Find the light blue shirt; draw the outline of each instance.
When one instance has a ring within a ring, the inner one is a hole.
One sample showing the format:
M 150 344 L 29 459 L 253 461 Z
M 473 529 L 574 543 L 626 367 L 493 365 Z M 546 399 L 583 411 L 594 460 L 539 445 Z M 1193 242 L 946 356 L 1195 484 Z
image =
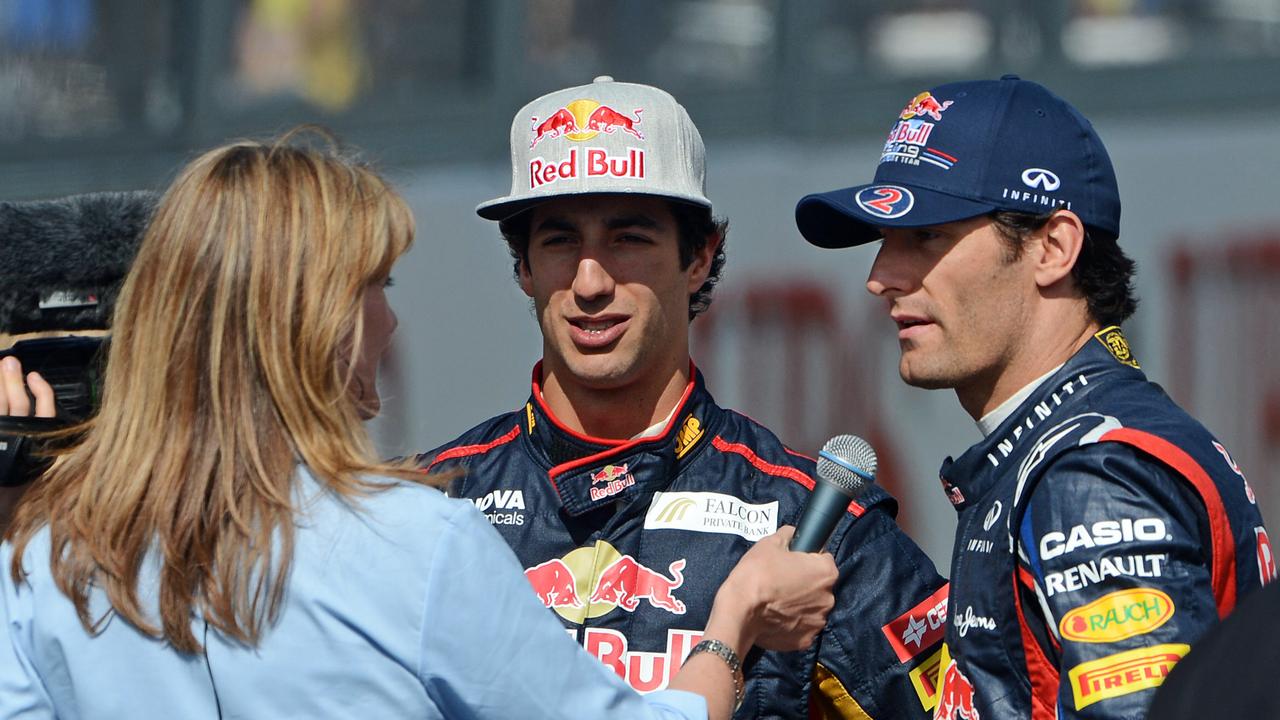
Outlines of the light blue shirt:
M 512 552 L 470 502 L 448 499 L 432 488 L 387 479 L 388 489 L 347 504 L 320 486 L 303 469 L 292 572 L 279 618 L 253 649 L 237 645 L 197 618 L 192 625 L 206 652 L 184 655 L 113 616 L 97 637 L 84 631 L 69 600 L 55 587 L 48 565 L 50 546 L 47 529 L 36 535 L 23 558 L 29 581 L 16 587 L 9 575 L 12 546 L 0 545 L 0 719 L 239 718 L 584 718 L 706 718 L 705 702 L 700 695 L 675 691 L 638 696 L 608 668 L 585 653 L 536 598 Z M 143 577 L 141 601 L 155 603 L 154 564 Z M 104 592 L 90 595 L 95 614 L 108 609 Z

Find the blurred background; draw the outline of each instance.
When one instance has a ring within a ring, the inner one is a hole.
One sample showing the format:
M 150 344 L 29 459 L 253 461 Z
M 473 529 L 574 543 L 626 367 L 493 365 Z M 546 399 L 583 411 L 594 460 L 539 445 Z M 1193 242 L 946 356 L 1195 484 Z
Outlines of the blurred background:
M 898 380 L 893 328 L 863 286 L 874 248 L 822 252 L 805 244 L 794 229 L 792 210 L 801 194 L 869 181 L 887 130 L 911 96 L 941 82 L 1014 73 L 1047 85 L 1090 116 L 1114 157 L 1124 205 L 1121 243 L 1139 263 L 1140 311 L 1125 329 L 1145 370 L 1220 435 L 1250 479 L 1270 522 L 1280 522 L 1280 374 L 1272 361 L 1280 350 L 1280 194 L 1280 0 L 490 0 L 0 0 L 0 200 L 21 200 L 92 191 L 161 188 L 187 158 L 234 136 L 265 136 L 307 121 L 330 127 L 396 180 L 417 213 L 419 242 L 398 269 L 391 297 L 401 320 L 397 346 L 384 371 L 383 412 L 373 429 L 386 454 L 410 453 L 439 445 L 481 419 L 523 404 L 541 340 L 495 227 L 473 216 L 475 204 L 509 191 L 508 132 L 514 111 L 534 96 L 601 75 L 662 86 L 685 104 L 709 147 L 708 194 L 731 223 L 728 268 L 711 313 L 695 322 L 695 358 L 720 402 L 763 421 L 799 450 L 811 454 L 832 434 L 855 433 L 870 439 L 882 455 L 882 480 L 902 501 L 901 521 L 943 568 L 948 564 L 955 518 L 936 481 L 939 462 L 979 439 L 951 393 L 910 390 Z

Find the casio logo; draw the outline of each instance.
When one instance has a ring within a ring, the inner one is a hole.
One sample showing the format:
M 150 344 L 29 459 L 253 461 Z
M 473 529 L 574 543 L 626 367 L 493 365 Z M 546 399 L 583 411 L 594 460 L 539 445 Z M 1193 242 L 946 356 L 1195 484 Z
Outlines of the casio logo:
M 1103 520 L 1087 525 L 1075 525 L 1066 533 L 1055 531 L 1045 533 L 1040 539 L 1039 546 L 1042 559 L 1047 560 L 1084 548 L 1113 545 L 1123 542 L 1168 540 L 1164 521 L 1159 518 L 1147 518 L 1135 519 L 1125 518 L 1119 521 L 1111 520 Z

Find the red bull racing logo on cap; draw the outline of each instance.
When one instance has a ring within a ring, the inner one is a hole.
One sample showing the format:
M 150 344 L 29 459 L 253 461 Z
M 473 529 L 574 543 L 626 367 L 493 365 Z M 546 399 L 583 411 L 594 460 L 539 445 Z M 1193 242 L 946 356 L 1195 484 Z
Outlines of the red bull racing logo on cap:
M 930 118 L 934 121 L 942 121 L 942 112 L 952 105 L 953 101 L 940 102 L 927 91 L 913 98 L 899 115 L 899 119 L 886 139 L 880 162 L 894 162 L 917 166 L 922 162 L 944 169 L 949 169 L 958 161 L 957 157 L 927 144 L 936 124 L 925 119 Z
M 950 100 L 939 102 L 928 90 L 913 97 L 900 113 L 900 119 L 907 120 L 926 115 L 936 121 L 942 121 L 942 113 L 954 103 Z
M 559 109 L 543 120 L 536 116 L 531 117 L 532 132 L 531 149 L 544 140 L 563 136 L 571 141 L 580 142 L 593 138 L 599 133 L 612 134 L 616 131 L 621 131 L 643 141 L 644 135 L 637 126 L 641 123 L 642 108 L 634 109 L 630 115 L 591 99 L 578 99 Z
M 589 491 L 590 498 L 593 502 L 616 495 L 635 484 L 635 478 L 628 470 L 628 465 L 624 463 L 620 465 L 607 465 L 591 475 L 592 486 Z
M 887 219 L 897 218 L 907 214 L 912 208 L 914 204 L 914 197 L 908 189 L 899 186 L 889 185 L 878 185 L 861 189 L 855 196 L 855 201 L 862 210 L 878 218 Z

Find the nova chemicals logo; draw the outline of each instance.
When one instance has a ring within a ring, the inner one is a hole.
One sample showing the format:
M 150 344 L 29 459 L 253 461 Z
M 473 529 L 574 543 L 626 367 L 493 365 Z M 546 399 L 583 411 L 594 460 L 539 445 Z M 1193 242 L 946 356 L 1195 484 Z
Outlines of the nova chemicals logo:
M 881 185 L 864 188 L 856 194 L 855 199 L 858 206 L 867 213 L 879 218 L 890 219 L 901 217 L 907 214 L 912 208 L 914 204 L 914 197 L 910 191 L 905 188 L 889 185 Z
M 1039 188 L 1045 191 L 1051 192 L 1057 190 L 1061 184 L 1060 180 L 1057 175 L 1048 170 L 1040 168 L 1027 168 L 1022 172 L 1021 177 L 1023 183 L 1027 186 L 1033 188 Z

